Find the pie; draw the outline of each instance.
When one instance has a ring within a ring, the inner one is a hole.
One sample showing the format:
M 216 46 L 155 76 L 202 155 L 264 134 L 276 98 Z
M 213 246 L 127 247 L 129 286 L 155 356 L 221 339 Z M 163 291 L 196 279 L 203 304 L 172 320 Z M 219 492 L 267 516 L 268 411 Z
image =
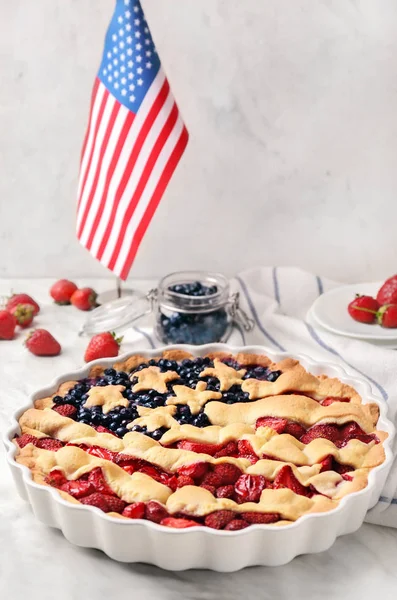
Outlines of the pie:
M 18 449 L 16 461 L 30 468 L 34 482 L 54 487 L 65 500 L 94 507 L 120 519 L 145 519 L 167 527 L 185 528 L 199 525 L 226 531 L 235 531 L 257 524 L 280 526 L 290 524 L 304 515 L 329 511 L 337 507 L 342 498 L 365 487 L 370 471 L 385 460 L 383 445 L 388 433 L 377 430 L 379 411 L 377 404 L 364 404 L 356 390 L 335 378 L 310 374 L 297 360 L 288 357 L 275 365 L 266 355 L 217 353 L 198 358 L 179 350 L 172 350 L 152 359 L 134 355 L 110 368 L 93 366 L 87 378 L 63 383 L 53 396 L 39 399 L 19 419 L 21 434 L 14 439 Z

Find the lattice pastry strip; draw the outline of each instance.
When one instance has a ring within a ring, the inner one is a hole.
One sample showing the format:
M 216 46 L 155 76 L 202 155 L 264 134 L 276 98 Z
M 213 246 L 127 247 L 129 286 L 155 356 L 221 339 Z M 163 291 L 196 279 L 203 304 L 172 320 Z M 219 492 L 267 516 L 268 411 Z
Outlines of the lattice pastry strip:
M 250 464 L 246 459 L 235 459 L 228 457 L 216 459 L 207 454 L 200 454 L 186 450 L 165 448 L 158 442 L 144 435 L 134 432 L 129 433 L 122 439 L 106 433 L 99 433 L 91 426 L 75 422 L 71 419 L 58 415 L 54 418 L 49 410 L 41 411 L 30 409 L 24 413 L 20 422 L 23 432 L 30 433 L 38 431 L 67 443 L 95 445 L 117 452 L 122 452 L 151 462 L 170 472 L 184 465 L 189 465 L 198 462 L 235 462 L 244 472 L 244 466 Z M 243 434 L 241 439 L 248 439 L 259 455 L 271 455 L 274 459 L 301 465 L 312 465 L 320 462 L 326 455 L 331 455 L 339 462 L 357 468 L 374 466 L 384 461 L 384 453 L 382 445 L 373 443 L 366 444 L 358 440 L 350 440 L 344 447 L 339 449 L 330 441 L 322 438 L 316 439 L 306 446 L 291 436 L 287 435 L 275 435 L 266 428 L 261 428 L 254 434 Z M 377 432 L 382 438 L 383 432 Z M 230 428 L 239 427 L 234 424 Z

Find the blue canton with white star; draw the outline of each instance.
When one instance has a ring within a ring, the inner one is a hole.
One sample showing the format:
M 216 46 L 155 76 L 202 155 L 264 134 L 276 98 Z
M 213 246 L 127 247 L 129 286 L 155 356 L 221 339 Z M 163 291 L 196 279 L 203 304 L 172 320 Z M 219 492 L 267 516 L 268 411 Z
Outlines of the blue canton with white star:
M 142 8 L 138 0 L 117 0 L 115 11 L 106 36 L 103 58 L 98 74 L 99 78 L 109 91 L 118 101 L 136 114 L 148 90 L 159 71 L 160 63 Z

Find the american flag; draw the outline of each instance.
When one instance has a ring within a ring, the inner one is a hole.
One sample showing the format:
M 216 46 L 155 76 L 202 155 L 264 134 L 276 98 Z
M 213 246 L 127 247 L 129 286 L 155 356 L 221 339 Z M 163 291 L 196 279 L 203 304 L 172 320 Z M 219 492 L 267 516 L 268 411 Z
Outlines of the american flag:
M 82 149 L 78 195 L 77 236 L 84 247 L 105 266 L 122 279 L 126 279 L 142 239 L 160 200 L 187 144 L 188 134 L 163 71 L 139 0 L 117 0 L 115 11 L 106 36 L 103 58 L 93 89 L 88 127 Z

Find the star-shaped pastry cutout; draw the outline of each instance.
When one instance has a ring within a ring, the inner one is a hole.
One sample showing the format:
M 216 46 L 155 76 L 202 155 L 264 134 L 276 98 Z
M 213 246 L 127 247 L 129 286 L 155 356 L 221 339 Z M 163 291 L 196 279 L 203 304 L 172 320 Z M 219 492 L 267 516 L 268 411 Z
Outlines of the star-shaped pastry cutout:
M 131 379 L 135 378 L 139 381 L 132 388 L 133 392 L 143 391 L 153 389 L 163 394 L 168 392 L 167 383 L 176 379 L 180 379 L 178 373 L 171 371 L 161 372 L 160 368 L 156 366 L 151 366 L 131 374 Z
M 122 393 L 125 389 L 125 387 L 121 385 L 109 385 L 107 386 L 97 386 L 90 389 L 88 393 L 88 398 L 83 406 L 86 408 L 90 408 L 96 406 L 102 406 L 103 413 L 106 414 L 117 406 L 128 407 L 129 405 L 127 398 L 123 397 Z
M 150 432 L 163 427 L 170 429 L 175 426 L 179 426 L 179 424 L 173 417 L 177 410 L 175 406 L 166 406 L 153 409 L 141 406 L 137 406 L 137 410 L 140 417 L 127 425 L 127 429 L 131 429 L 134 425 L 138 425 L 142 427 L 146 427 L 149 432 Z
M 214 359 L 214 367 L 208 367 L 200 373 L 200 377 L 204 377 L 209 376 L 219 379 L 220 383 L 220 390 L 225 391 L 229 390 L 233 385 L 241 385 L 243 382 L 242 376 L 246 373 L 246 369 L 235 370 L 234 368 L 230 367 L 218 359 Z
M 201 381 L 197 383 L 195 390 L 183 385 L 177 385 L 173 386 L 173 390 L 176 396 L 169 396 L 165 404 L 169 405 L 182 404 L 188 405 L 192 414 L 197 414 L 206 403 L 211 400 L 217 400 L 221 399 L 222 395 L 221 393 L 212 391 L 210 390 L 206 391 L 207 383 Z

